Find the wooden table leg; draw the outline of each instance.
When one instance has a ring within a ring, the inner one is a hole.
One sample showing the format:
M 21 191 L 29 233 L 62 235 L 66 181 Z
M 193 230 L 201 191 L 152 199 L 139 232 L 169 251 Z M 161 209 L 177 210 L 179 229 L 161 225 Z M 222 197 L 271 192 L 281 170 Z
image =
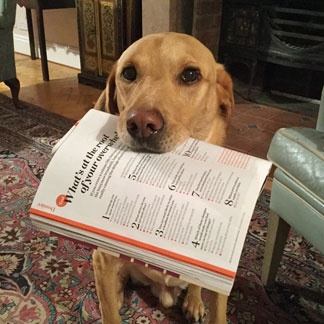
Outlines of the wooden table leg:
M 44 81 L 49 81 L 49 75 L 47 59 L 46 47 L 46 43 L 44 27 L 43 13 L 42 9 L 38 3 L 38 0 L 36 3 L 36 11 L 38 28 L 39 40 L 41 59 L 43 78 Z
M 35 43 L 34 36 L 32 18 L 31 9 L 26 8 L 26 13 L 28 32 L 30 49 L 31 59 L 34 60 L 36 59 L 35 47 Z

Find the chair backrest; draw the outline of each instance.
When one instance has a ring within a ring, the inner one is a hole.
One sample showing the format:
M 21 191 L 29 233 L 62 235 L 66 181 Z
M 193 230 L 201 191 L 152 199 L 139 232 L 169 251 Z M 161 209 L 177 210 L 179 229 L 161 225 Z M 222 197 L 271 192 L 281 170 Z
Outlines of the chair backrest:
M 321 98 L 321 100 L 319 110 L 317 121 L 316 128 L 318 130 L 324 132 L 324 86 L 323 88 Z

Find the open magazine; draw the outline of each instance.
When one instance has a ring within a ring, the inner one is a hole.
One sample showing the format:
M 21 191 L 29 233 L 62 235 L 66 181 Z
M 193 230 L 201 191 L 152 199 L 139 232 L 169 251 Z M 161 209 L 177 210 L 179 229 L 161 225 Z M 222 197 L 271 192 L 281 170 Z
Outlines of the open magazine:
M 125 258 L 133 262 L 138 262 L 195 284 L 229 295 L 232 287 L 250 220 L 258 197 L 271 166 L 270 162 L 241 153 L 193 139 L 189 139 L 173 151 L 161 154 L 137 152 L 131 151 L 120 141 L 116 132 L 118 117 L 96 110 L 90 110 L 57 144 L 53 149 L 54 155 L 44 175 L 31 207 L 31 216 L 33 223 L 41 229 L 73 240 L 77 240 L 116 256 Z

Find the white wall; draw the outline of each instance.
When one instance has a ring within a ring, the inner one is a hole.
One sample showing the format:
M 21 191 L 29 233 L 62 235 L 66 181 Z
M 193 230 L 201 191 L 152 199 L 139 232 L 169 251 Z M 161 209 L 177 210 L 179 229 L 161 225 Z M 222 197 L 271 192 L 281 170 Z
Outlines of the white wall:
M 69 9 L 47 10 L 43 11 L 47 53 L 48 60 L 54 62 L 73 67 L 80 68 L 80 66 L 77 20 L 77 12 L 75 8 Z M 19 53 L 30 55 L 29 41 L 27 29 L 26 13 L 25 8 L 17 7 L 16 18 L 16 22 L 14 30 L 14 37 L 15 51 Z M 36 18 L 34 10 L 32 10 L 33 14 L 34 33 L 36 45 L 38 44 L 38 36 Z
M 170 0 L 142 0 L 142 25 L 143 36 L 154 33 L 170 31 Z
M 47 54 L 48 60 L 54 62 L 73 67 L 80 68 L 77 20 L 77 12 L 75 8 L 69 9 L 47 10 L 43 10 L 45 32 L 47 45 Z M 142 0 L 142 4 L 143 36 L 148 34 L 161 32 L 170 31 L 170 10 L 171 2 L 176 0 Z M 27 29 L 27 25 L 25 9 L 17 6 L 16 21 L 14 32 L 15 51 L 23 54 L 30 55 L 29 41 Z M 36 18 L 34 10 L 32 10 L 33 14 L 34 33 L 36 45 L 38 45 L 38 38 Z

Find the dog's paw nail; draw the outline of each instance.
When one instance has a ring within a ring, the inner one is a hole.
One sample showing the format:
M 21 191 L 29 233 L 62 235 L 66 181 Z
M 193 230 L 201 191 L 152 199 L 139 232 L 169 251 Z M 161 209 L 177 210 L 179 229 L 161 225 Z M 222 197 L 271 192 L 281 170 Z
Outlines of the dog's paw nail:
M 199 318 L 202 319 L 205 315 L 205 311 L 204 306 L 201 306 L 200 309 Z
M 189 296 L 184 300 L 183 304 L 182 309 L 186 316 L 187 320 L 193 320 L 197 323 L 204 315 L 205 311 L 203 303 L 201 299 L 194 296 Z

